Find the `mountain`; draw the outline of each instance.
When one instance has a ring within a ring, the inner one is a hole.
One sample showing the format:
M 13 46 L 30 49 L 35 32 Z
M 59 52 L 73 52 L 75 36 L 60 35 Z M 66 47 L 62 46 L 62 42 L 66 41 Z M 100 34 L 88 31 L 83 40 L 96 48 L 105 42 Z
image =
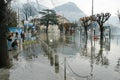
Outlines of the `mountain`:
M 77 7 L 76 4 L 72 3 L 73 2 L 68 2 L 68 3 L 55 7 L 54 9 L 58 15 L 64 16 L 66 18 L 70 21 L 73 22 L 73 21 L 77 21 L 82 17 L 86 16 L 86 14 Z M 25 18 L 24 9 L 24 5 L 27 5 L 25 7 L 29 5 L 27 4 L 32 5 L 33 8 L 34 6 L 34 10 L 33 13 L 34 11 L 37 16 L 39 12 L 40 11 L 44 9 L 48 9 L 48 8 L 44 6 L 39 4 L 40 3 L 32 2 L 26 3 L 22 3 L 15 1 L 17 2 L 13 2 L 12 1 L 11 6 L 13 9 L 14 10 L 18 13 L 18 9 L 19 9 L 19 13 L 21 18 L 24 19 Z
M 108 20 L 104 25 L 106 26 L 110 26 L 111 30 L 111 34 L 114 35 L 118 35 L 119 34 L 120 36 L 120 24 L 119 20 L 117 16 L 111 16 Z
M 110 26 L 111 30 L 111 34 L 116 35 L 120 35 L 120 27 L 112 25 Z
M 107 22 L 110 24 L 111 24 L 117 27 L 120 27 L 120 23 L 118 17 L 116 16 L 111 16 L 108 20 Z
M 82 17 L 86 16 L 86 14 L 77 7 L 76 4 L 72 3 L 73 2 L 69 2 L 67 3 L 56 7 L 53 9 L 57 12 L 56 13 L 65 17 L 70 21 L 72 22 L 73 21 L 77 21 Z

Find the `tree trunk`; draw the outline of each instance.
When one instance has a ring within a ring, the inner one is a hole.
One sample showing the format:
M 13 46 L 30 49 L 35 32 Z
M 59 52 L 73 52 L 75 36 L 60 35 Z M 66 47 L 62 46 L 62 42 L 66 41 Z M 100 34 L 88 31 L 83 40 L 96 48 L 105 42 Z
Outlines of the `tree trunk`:
M 7 30 L 6 32 L 7 28 L 7 15 L 6 14 L 7 6 L 4 0 L 0 1 L 0 20 L 1 18 L 0 23 L 0 68 L 3 67 L 9 67 L 10 64 L 8 51 L 7 46 L 7 40 L 6 36 Z
M 100 49 L 104 48 L 103 47 L 103 43 L 104 33 L 104 29 L 102 25 L 100 27 Z
M 25 14 L 26 21 L 28 21 L 28 16 L 29 15 Z
M 86 30 L 86 39 L 88 39 L 88 35 Z
M 85 28 L 86 40 L 88 39 L 87 28 L 86 26 Z
M 103 50 L 103 40 L 101 40 L 100 45 L 100 50 Z
M 48 33 L 48 26 L 46 26 L 46 33 Z
M 46 42 L 49 47 L 49 37 L 47 32 L 46 34 Z
M 104 30 L 103 26 L 100 26 L 100 39 L 102 42 L 104 34 L 104 32 L 103 34 Z
M 7 41 L 6 37 L 5 28 L 1 30 L 0 28 L 0 67 L 9 67 L 10 65 L 9 57 L 7 45 Z
M 49 21 L 47 21 L 46 28 L 46 33 L 48 33 L 48 31 Z

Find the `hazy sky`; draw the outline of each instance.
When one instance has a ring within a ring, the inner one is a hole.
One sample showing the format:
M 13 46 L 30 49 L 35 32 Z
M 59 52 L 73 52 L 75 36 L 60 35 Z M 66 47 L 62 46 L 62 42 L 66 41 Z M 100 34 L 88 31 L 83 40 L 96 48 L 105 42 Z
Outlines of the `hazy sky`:
M 53 5 L 54 4 L 54 6 L 60 5 L 67 2 L 74 2 L 82 11 L 88 15 L 91 15 L 91 11 L 92 9 L 91 4 L 92 6 L 92 0 L 43 0 L 38 0 L 41 4 L 50 8 L 53 8 Z M 111 16 L 115 16 L 117 14 L 117 10 L 120 10 L 120 0 L 94 0 L 94 14 L 104 12 L 104 13 L 109 12 L 113 15 Z M 27 0 L 30 1 L 37 1 L 35 0 Z M 25 0 L 21 0 L 21 2 L 23 1 Z M 52 5 L 51 1 L 53 2 L 53 3 Z

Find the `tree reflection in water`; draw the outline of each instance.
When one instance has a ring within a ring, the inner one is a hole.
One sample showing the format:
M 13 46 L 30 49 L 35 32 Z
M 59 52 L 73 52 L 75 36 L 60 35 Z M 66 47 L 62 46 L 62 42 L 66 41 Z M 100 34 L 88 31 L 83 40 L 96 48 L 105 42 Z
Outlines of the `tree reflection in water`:
M 96 57 L 96 64 L 101 64 L 107 67 L 109 64 L 109 59 L 108 61 L 106 54 L 105 56 L 105 52 L 103 55 L 103 46 L 106 46 L 103 44 L 107 43 L 102 40 L 100 40 L 100 49 Z
M 83 56 L 87 56 L 87 37 L 86 39 L 83 35 L 83 37 L 80 38 L 82 38 L 81 41 L 81 46 L 82 44 L 81 49 L 81 53 Z
M 0 80 L 9 80 L 10 74 L 10 70 L 8 69 L 0 69 L 0 73 L 1 71 L 0 76 Z
M 81 38 L 81 44 L 82 42 L 81 47 L 81 55 L 86 57 L 90 59 L 90 67 L 91 71 L 90 71 L 88 79 L 91 80 L 93 77 L 94 64 L 100 65 L 101 64 L 103 66 L 108 67 L 109 63 L 109 61 L 107 57 L 108 53 L 109 50 L 110 52 L 110 38 L 106 39 L 100 41 L 100 48 L 97 54 L 97 52 L 96 52 L 98 48 L 95 46 L 96 44 L 94 41 L 94 45 L 91 45 L 91 48 L 89 53 L 89 48 L 88 47 L 90 46 L 87 46 L 87 39 L 86 41 L 84 37 L 82 40 Z M 119 65 L 119 70 L 120 68 L 120 63 Z M 117 66 L 118 68 L 118 65 Z

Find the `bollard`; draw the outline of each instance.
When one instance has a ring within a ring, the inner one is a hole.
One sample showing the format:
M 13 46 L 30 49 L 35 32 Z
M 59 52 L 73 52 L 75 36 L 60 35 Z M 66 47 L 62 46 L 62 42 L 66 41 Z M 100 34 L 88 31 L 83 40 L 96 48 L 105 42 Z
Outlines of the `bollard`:
M 57 55 L 55 55 L 55 72 L 58 73 L 59 73 L 59 56 Z
M 50 55 L 50 63 L 52 67 L 54 63 L 53 55 L 53 52 L 51 52 Z
M 50 55 L 52 52 L 51 48 L 49 46 L 48 51 L 49 49 L 48 54 L 48 59 L 50 59 Z
M 47 54 L 49 54 L 49 46 L 47 44 L 46 48 L 47 52 L 46 50 Z
M 64 59 L 64 80 L 66 80 L 66 56 Z

